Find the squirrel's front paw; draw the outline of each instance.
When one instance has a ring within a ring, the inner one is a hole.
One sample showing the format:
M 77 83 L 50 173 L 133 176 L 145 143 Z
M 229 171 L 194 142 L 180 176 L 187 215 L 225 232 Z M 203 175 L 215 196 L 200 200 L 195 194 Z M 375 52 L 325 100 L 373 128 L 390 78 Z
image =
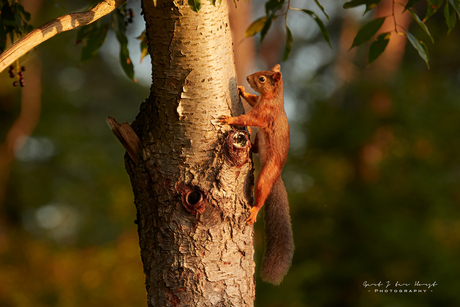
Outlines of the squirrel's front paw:
M 245 93 L 246 93 L 245 90 L 244 86 L 238 86 L 238 91 L 239 95 L 244 97 Z
M 221 117 L 220 115 L 217 119 L 210 121 L 214 124 L 219 124 L 223 125 L 224 124 L 228 124 L 228 119 L 231 117 L 223 115 Z

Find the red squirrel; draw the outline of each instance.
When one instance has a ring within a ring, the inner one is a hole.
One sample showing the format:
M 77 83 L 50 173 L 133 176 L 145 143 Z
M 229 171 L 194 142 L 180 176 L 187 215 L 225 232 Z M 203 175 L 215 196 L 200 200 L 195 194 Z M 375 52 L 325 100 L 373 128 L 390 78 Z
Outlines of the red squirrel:
M 248 225 L 255 223 L 259 210 L 265 205 L 265 211 L 264 215 L 266 248 L 262 265 L 261 274 L 263 280 L 275 284 L 279 284 L 287 273 L 291 264 L 294 248 L 287 194 L 281 175 L 282 169 L 286 162 L 289 148 L 290 132 L 287 117 L 284 109 L 283 88 L 283 82 L 280 71 L 280 65 L 276 64 L 270 71 L 261 71 L 248 76 L 247 80 L 251 87 L 261 95 L 257 96 L 247 93 L 242 85 L 238 87 L 239 94 L 253 107 L 247 114 L 236 117 L 221 116 L 217 119 L 220 123 L 239 126 L 253 126 L 259 128 L 253 147 L 253 152 L 258 153 L 261 167 L 255 186 L 255 205 L 250 209 L 251 214 L 246 221 Z

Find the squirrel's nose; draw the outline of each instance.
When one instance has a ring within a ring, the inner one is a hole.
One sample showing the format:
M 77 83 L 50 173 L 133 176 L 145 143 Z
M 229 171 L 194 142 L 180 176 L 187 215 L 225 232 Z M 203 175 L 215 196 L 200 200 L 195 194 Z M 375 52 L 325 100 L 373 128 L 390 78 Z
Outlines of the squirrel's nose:
M 249 77 L 248 77 L 246 79 L 249 83 Z

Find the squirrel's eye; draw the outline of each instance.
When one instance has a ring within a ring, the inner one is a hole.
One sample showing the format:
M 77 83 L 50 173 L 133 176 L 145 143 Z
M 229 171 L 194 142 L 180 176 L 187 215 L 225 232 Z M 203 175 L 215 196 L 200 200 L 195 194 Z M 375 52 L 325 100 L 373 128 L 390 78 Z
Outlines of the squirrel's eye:
M 263 76 L 261 77 L 259 77 L 259 81 L 261 82 L 265 82 L 266 78 Z

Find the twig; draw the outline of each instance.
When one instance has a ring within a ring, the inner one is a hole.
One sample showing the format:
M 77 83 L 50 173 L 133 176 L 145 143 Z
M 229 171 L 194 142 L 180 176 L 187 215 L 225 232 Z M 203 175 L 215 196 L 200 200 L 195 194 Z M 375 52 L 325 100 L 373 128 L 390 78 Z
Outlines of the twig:
M 0 73 L 7 67 L 31 49 L 59 33 L 74 29 L 81 26 L 87 25 L 108 14 L 122 4 L 126 2 L 126 0 L 103 0 L 90 10 L 84 12 L 68 14 L 57 18 L 47 23 L 32 31 L 17 41 L 0 55 Z
M 397 25 L 395 13 L 395 0 L 393 0 L 392 3 L 392 12 L 394 24 L 395 31 L 398 35 L 399 34 L 397 28 L 398 25 Z
M 291 2 L 292 1 L 288 0 L 288 4 L 285 14 L 285 24 L 287 27 L 288 17 L 288 13 L 291 8 Z

